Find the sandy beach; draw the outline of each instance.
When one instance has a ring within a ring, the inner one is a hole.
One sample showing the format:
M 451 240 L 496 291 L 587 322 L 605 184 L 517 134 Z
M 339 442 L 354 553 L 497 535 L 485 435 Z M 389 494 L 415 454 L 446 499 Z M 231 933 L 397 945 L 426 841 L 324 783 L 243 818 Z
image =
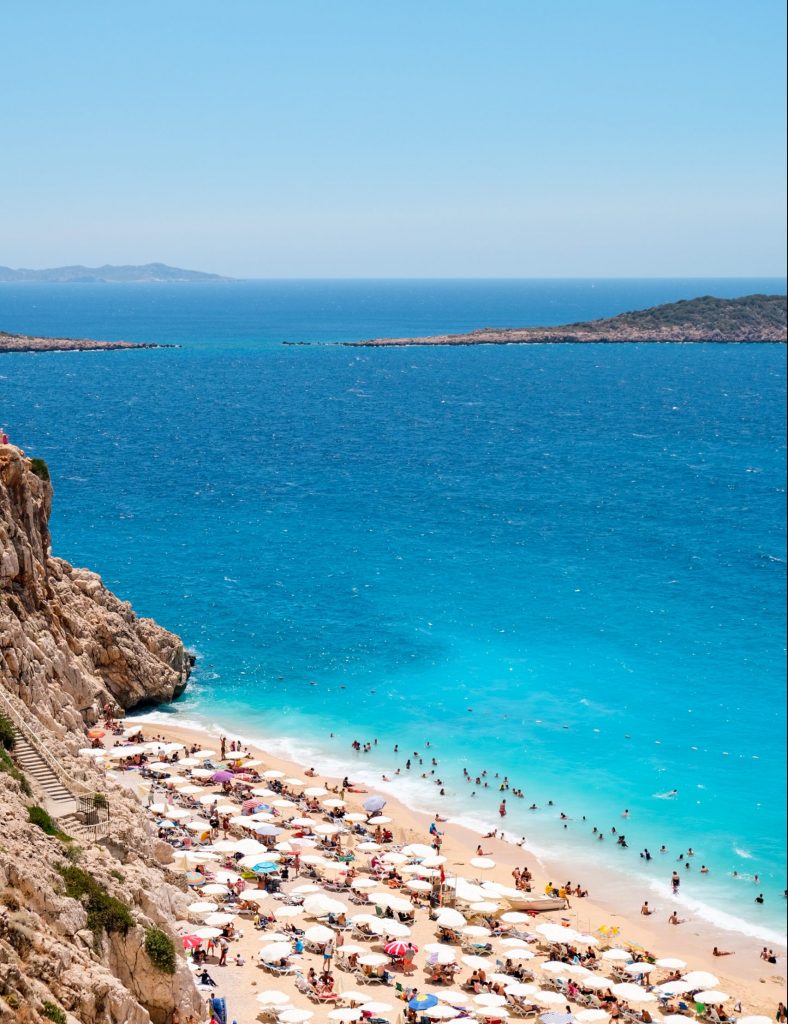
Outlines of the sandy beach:
M 580 883 L 591 895 L 586 898 L 570 897 L 568 909 L 539 914 L 534 923 L 556 922 L 600 937 L 600 949 L 610 944 L 647 952 L 654 957 L 678 957 L 687 962 L 688 969 L 712 972 L 719 980 L 718 988 L 741 1001 L 744 1014 L 764 1013 L 772 1017 L 785 989 L 785 963 L 783 950 L 779 948 L 776 966 L 759 959 L 763 943 L 732 932 L 715 931 L 707 922 L 688 919 L 678 926 L 667 923 L 672 907 L 654 905 L 654 913 L 649 918 L 640 914 L 644 893 L 626 890 L 608 891 L 609 880 L 587 872 L 579 879 L 566 873 L 558 861 L 544 866 L 528 849 L 498 838 L 484 838 L 449 819 L 438 826 L 444 831 L 441 854 L 447 858 L 444 868 L 447 878 L 455 874 L 472 880 L 480 875 L 470 863 L 480 845 L 496 866 L 483 874 L 485 879 L 511 886 L 514 867 L 531 870 L 533 894 L 543 894 L 547 881 Z M 256 957 L 266 934 L 243 922 L 243 937 L 231 943 L 228 967 L 219 967 L 209 960 L 208 967 L 218 986 L 216 992 L 228 1000 L 228 1018 L 241 1024 L 257 1019 L 260 1009 L 256 994 L 268 988 L 282 989 L 292 996 L 291 1005 L 316 1011 L 313 1020 L 328 1020 L 326 1007 L 315 1007 L 304 994 L 296 991 L 292 976 L 273 978 L 257 965 Z M 416 812 L 386 795 L 385 815 L 392 819 L 391 828 L 396 846 L 412 843 L 428 844 L 432 814 Z M 144 716 L 132 720 L 143 728 L 145 741 L 156 737 L 197 749 L 207 746 L 218 751 L 219 735 L 159 722 L 155 714 L 152 722 Z M 243 746 L 265 765 L 257 771 L 272 769 L 303 779 L 308 766 L 284 760 L 263 749 Z M 418 910 L 410 938 L 419 947 L 435 940 L 435 924 L 424 910 Z M 370 999 L 393 1002 L 397 1012 L 380 1015 L 397 1021 L 405 1004 L 392 999 L 392 988 L 370 987 Z M 426 991 L 423 953 L 415 958 L 415 974 L 406 981 Z M 306 952 L 297 958 L 304 973 L 311 967 L 320 972 L 320 955 Z M 360 811 L 364 794 L 345 793 L 346 811 Z M 357 987 L 351 976 L 335 971 L 337 992 Z M 309 782 L 339 792 L 341 779 L 320 777 Z M 609 941 L 600 935 L 599 928 L 619 929 Z M 733 954 L 718 958 L 711 954 L 715 946 Z M 232 961 L 239 951 L 245 961 L 244 967 L 235 966 Z M 267 913 L 277 905 L 268 902 L 264 908 Z M 460 982 L 471 971 L 464 967 Z

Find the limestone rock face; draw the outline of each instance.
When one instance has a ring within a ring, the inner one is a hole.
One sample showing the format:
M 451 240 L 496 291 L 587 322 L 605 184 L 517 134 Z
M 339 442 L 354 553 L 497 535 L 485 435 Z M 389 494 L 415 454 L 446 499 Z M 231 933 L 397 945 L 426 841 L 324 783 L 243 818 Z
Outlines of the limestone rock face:
M 97 575 L 50 556 L 48 525 L 52 492 L 45 467 L 36 465 L 14 446 L 0 445 L 0 692 L 13 694 L 36 718 L 36 741 L 56 758 L 71 793 L 105 793 L 110 816 L 108 834 L 97 840 L 87 835 L 78 838 L 79 846 L 50 836 L 29 821 L 28 808 L 36 799 L 0 767 L 0 1023 L 44 1024 L 46 1003 L 62 1008 L 69 1024 L 168 1024 L 174 1009 L 201 1017 L 202 1003 L 172 924 L 186 917 L 188 896 L 180 876 L 166 869 L 172 851 L 151 834 L 145 812 L 134 795 L 75 752 L 86 744 L 85 726 L 96 721 L 107 701 L 122 708 L 172 700 L 185 687 L 192 663 L 179 638 L 149 620 L 137 618 L 130 605 L 108 592 Z M 83 902 L 66 895 L 64 880 L 57 868 L 72 861 L 126 907 L 134 923 L 124 932 L 93 929 Z M 145 929 L 154 926 L 171 935 L 177 954 L 177 971 L 171 975 L 158 970 L 144 951 Z
M 93 724 L 107 700 L 127 710 L 139 704 L 169 702 L 184 689 L 192 665 L 180 639 L 148 619 L 138 619 L 129 603 L 120 600 L 105 588 L 99 576 L 50 555 L 49 517 L 52 497 L 51 484 L 33 471 L 33 464 L 15 446 L 0 446 L 0 678 L 46 722 L 74 729 L 82 722 Z

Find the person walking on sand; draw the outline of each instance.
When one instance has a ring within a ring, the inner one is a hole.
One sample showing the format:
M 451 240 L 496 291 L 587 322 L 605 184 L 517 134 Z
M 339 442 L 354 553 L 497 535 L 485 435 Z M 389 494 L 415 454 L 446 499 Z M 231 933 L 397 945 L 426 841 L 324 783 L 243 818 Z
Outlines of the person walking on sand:
M 324 971 L 330 970 L 332 960 L 334 953 L 334 947 L 333 940 L 329 940 L 324 946 L 322 955 L 323 959 L 323 967 Z

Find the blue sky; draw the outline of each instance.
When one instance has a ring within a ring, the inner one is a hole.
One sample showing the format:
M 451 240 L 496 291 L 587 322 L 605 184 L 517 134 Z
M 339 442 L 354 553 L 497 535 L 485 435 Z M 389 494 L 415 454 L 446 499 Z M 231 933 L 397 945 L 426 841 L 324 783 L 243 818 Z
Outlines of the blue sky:
M 0 13 L 4 45 L 0 71 L 0 262 L 15 267 L 160 261 L 241 276 L 286 277 L 783 275 L 785 271 L 785 10 L 777 0 L 419 0 L 306 2 L 302 0 L 155 0 L 36 3 L 6 0 Z

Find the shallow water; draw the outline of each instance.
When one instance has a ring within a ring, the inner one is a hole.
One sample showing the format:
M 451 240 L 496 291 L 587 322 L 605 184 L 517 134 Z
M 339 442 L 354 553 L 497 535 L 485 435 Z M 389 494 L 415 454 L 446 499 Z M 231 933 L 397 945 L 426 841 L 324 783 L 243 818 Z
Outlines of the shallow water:
M 391 747 L 435 755 L 448 806 L 487 822 L 497 818 L 496 770 L 526 791 L 522 802 L 508 794 L 507 828 L 546 849 L 571 837 L 578 853 L 664 885 L 678 853 L 691 845 L 712 873 L 687 872 L 682 892 L 706 913 L 732 912 L 745 928 L 783 928 L 784 851 L 785 348 L 774 346 L 549 346 L 374 350 L 279 346 L 281 339 L 321 341 L 579 319 L 694 294 L 784 290 L 784 282 L 475 282 L 272 283 L 208 287 L 0 286 L 0 323 L 5 329 L 182 342 L 180 351 L 5 356 L 0 361 L 2 418 L 17 443 L 49 460 L 57 492 L 52 531 L 57 553 L 96 570 L 139 610 L 180 633 L 201 654 L 193 684 L 180 704 L 186 717 L 226 722 L 248 736 L 277 734 L 282 748 L 374 778 L 403 764 Z M 395 782 L 400 796 L 427 808 L 440 799 L 426 763 Z M 594 841 L 591 826 L 626 831 L 629 850 Z M 753 881 L 734 881 L 731 871 L 760 875 L 767 904 L 756 907 Z M 487 768 L 490 789 L 462 782 L 463 766 L 475 775 Z M 351 739 L 380 741 L 370 757 L 352 754 Z M 648 866 L 637 855 L 645 845 L 656 855 Z M 559 810 L 573 818 L 563 830 Z

